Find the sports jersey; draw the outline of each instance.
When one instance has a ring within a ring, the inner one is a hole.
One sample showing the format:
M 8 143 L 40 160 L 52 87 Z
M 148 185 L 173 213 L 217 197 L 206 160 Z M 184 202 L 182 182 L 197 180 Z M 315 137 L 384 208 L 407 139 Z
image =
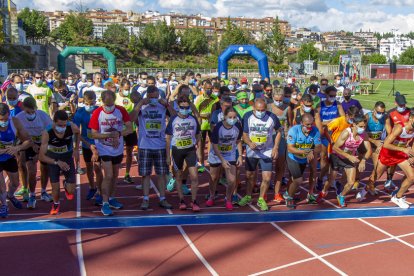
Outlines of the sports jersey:
M 122 131 L 125 123 L 130 121 L 129 115 L 123 107 L 115 105 L 115 109 L 110 114 L 104 111 L 103 107 L 97 108 L 93 113 L 89 124 L 89 128 L 95 130 L 101 134 L 114 132 L 115 131 Z M 95 139 L 95 144 L 97 149 L 100 156 L 118 156 L 123 154 L 124 145 L 124 141 L 123 136 L 117 138 Z M 119 144 L 117 148 L 114 148 L 112 145 L 114 139 L 119 140 Z
M 339 117 L 339 112 L 336 100 L 332 105 L 328 106 L 325 103 L 325 101 L 322 101 L 320 107 L 320 112 L 321 120 L 324 122 L 332 120 L 338 117 Z
M 42 86 L 37 86 L 36 84 L 28 85 L 27 92 L 35 98 L 37 104 L 37 108 L 49 114 L 49 100 L 52 96 L 52 90 L 45 84 L 40 85 Z
M 342 116 L 333 120 L 327 125 L 328 131 L 332 132 L 331 133 L 331 138 L 333 142 L 336 142 L 342 132 L 342 131 L 351 126 L 352 125 L 348 123 L 345 116 Z
M 57 136 L 53 128 L 51 127 L 47 130 L 49 135 L 49 138 L 47 151 L 46 155 L 51 158 L 55 159 L 66 158 L 71 158 L 73 154 L 73 132 L 70 123 L 67 123 L 66 129 L 62 138 L 57 137 Z
M 355 139 L 353 134 L 352 131 L 351 127 L 350 127 L 345 130 L 349 133 L 347 140 L 344 143 L 340 148 L 343 151 L 353 156 L 355 156 L 357 152 L 358 147 L 364 142 L 364 134 L 357 134 L 357 137 L 359 137 L 359 139 Z M 340 157 L 340 158 L 345 159 L 345 157 L 333 151 L 333 153 Z
M 288 132 L 287 144 L 294 145 L 298 149 L 303 150 L 314 149 L 316 145 L 320 145 L 321 143 L 320 133 L 318 129 L 314 126 L 312 126 L 312 129 L 308 135 L 304 134 L 302 125 L 294 125 Z M 288 151 L 288 157 L 297 162 L 301 164 L 307 164 L 307 159 L 305 154 L 301 155 L 296 155 Z
M 200 114 L 200 116 L 205 117 L 211 115 L 212 109 L 215 103 L 219 101 L 217 97 L 213 96 L 213 95 L 208 98 L 203 94 L 196 99 L 195 105 L 197 109 Z M 208 119 L 203 118 L 201 122 L 201 130 L 210 130 L 210 123 Z
M 19 102 L 23 102 L 26 98 L 31 97 L 32 97 L 29 93 L 22 91 L 18 93 L 20 94 L 19 95 L 18 98 Z
M 383 132 L 385 128 L 385 116 L 384 116 L 380 119 L 376 121 L 374 120 L 372 111 L 367 114 L 368 116 L 368 118 L 366 131 L 368 135 L 371 139 L 378 140 L 380 140 Z
M 82 89 L 82 96 L 87 91 L 91 91 L 95 92 L 96 98 L 96 104 L 97 106 L 101 106 L 102 104 L 102 100 L 101 95 L 104 90 L 105 92 L 105 89 L 94 85 L 90 87 L 86 87 Z
M 138 132 L 138 147 L 141 149 L 164 149 L 166 144 L 165 135 L 166 123 L 167 109 L 159 103 L 155 105 L 150 105 L 150 104 L 142 106 L 138 116 L 138 126 L 139 124 Z
M 77 94 L 77 87 L 74 85 L 67 85 L 68 91 L 72 93 Z
M 89 128 L 89 124 L 93 112 L 89 113 L 91 112 L 86 111 L 85 107 L 81 107 L 75 113 L 73 122 L 79 127 L 81 127 L 81 135 L 88 143 L 93 145 L 95 142 L 93 138 L 92 140 L 91 133 L 91 129 Z M 83 143 L 83 141 L 81 146 L 86 147 Z
M 129 114 L 130 113 L 134 110 L 134 104 L 130 98 L 130 96 L 126 97 L 123 97 L 119 95 L 118 94 L 115 103 L 116 105 L 123 106 Z M 137 124 L 133 123 L 133 131 L 137 130 L 136 129 L 136 125 Z
M 15 105 L 13 109 L 10 109 L 10 117 L 16 117 L 20 112 L 21 114 L 22 110 L 19 106 L 20 105 Z
M 16 135 L 16 130 L 13 121 L 11 117 L 9 117 L 9 123 L 6 130 L 4 131 L 0 131 L 0 149 L 6 149 L 15 146 L 17 138 Z M 14 157 L 13 155 L 7 154 L 0 154 L 0 162 L 3 162 L 9 160 L 9 159 Z
M 235 105 L 237 106 L 234 106 L 234 108 L 238 114 L 238 115 L 242 120 L 244 116 L 244 115 L 249 112 L 253 110 L 253 107 L 249 105 L 247 108 L 243 108 L 239 105 Z
M 273 129 L 277 131 L 281 128 L 280 122 L 276 115 L 268 111 L 265 112 L 265 116 L 262 118 L 258 118 L 252 113 L 255 111 L 251 111 L 246 113 L 243 119 L 243 132 L 249 135 L 250 140 L 257 145 L 256 149 L 254 151 L 247 146 L 246 156 L 256 158 L 271 158 L 271 153 L 274 146 L 273 133 Z
M 178 149 L 188 149 L 193 148 L 196 144 L 196 137 L 200 132 L 200 127 L 198 121 L 191 115 L 185 118 L 181 118 L 181 117 L 177 115 L 170 118 L 169 122 L 166 128 L 166 134 L 172 136 L 171 145 L 172 147 L 176 147 Z
M 392 127 L 396 124 L 400 124 L 404 127 L 404 123 L 408 121 L 409 117 L 410 111 L 411 110 L 407 109 L 403 112 L 402 113 L 398 112 L 396 108 L 394 108 L 389 111 L 389 117 L 391 121 L 391 125 Z
M 63 96 L 61 93 L 56 93 L 56 92 L 52 94 L 52 102 L 55 103 L 60 107 L 66 103 L 69 102 L 72 96 L 73 95 L 77 95 L 74 93 L 69 91 L 64 94 Z M 71 119 L 73 114 L 72 113 L 70 105 L 67 105 L 64 110 L 68 115 L 69 119 L 70 121 Z M 75 103 L 76 105 L 76 102 Z
M 219 150 L 223 158 L 227 161 L 236 161 L 237 141 L 242 139 L 242 129 L 241 124 L 237 123 L 229 128 L 229 129 L 224 126 L 223 122 L 219 122 L 214 128 L 211 136 L 211 140 L 213 144 L 217 144 Z M 215 153 L 211 145 L 208 157 L 208 163 L 214 164 L 221 163 L 220 159 Z
M 41 144 L 41 140 L 42 132 L 46 129 L 51 128 L 53 123 L 51 118 L 45 112 L 40 110 L 36 110 L 35 112 L 36 116 L 32 121 L 27 118 L 28 114 L 24 111 L 20 113 L 16 116 L 20 121 L 27 132 L 28 134 L 31 138 L 33 142 L 39 145 Z

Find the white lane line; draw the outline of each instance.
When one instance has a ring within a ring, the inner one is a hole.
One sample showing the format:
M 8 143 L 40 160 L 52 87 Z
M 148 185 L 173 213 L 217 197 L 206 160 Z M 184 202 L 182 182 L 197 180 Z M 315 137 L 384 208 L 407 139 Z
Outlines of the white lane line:
M 299 241 L 280 227 L 280 226 L 273 222 L 270 224 L 289 239 L 311 255 L 316 259 L 317 259 L 329 267 L 336 272 L 341 275 L 347 275 L 347 274 L 329 262 L 324 259 L 305 245 Z M 259 211 L 256 207 L 251 204 L 248 206 L 256 212 L 260 212 Z
M 83 250 L 82 245 L 82 241 L 81 230 L 76 230 L 76 244 L 79 267 L 81 276 L 87 276 L 84 260 Z M 77 218 L 81 217 L 81 198 L 80 179 L 80 175 L 76 173 L 76 181 L 77 203 L 76 216 Z
M 176 225 L 176 226 L 183 237 L 194 253 L 207 269 L 213 276 L 217 276 L 219 275 L 214 269 L 208 262 L 194 244 L 185 231 L 180 225 Z M 154 190 L 156 193 L 159 198 L 160 194 L 158 189 L 154 184 L 152 180 L 150 180 L 151 186 Z M 167 212 L 172 215 L 174 213 L 169 209 L 167 209 Z
M 319 256 L 322 257 L 326 257 L 346 252 L 360 248 L 380 243 L 383 243 L 388 242 L 394 240 L 394 238 L 386 238 L 384 239 L 378 240 L 371 242 L 365 243 L 351 247 L 342 249 L 324 254 Z M 315 260 L 317 260 L 316 256 L 310 258 L 304 259 L 290 263 L 273 268 L 262 271 L 249 275 L 250 276 L 256 276 L 266 274 L 275 271 L 279 270 L 299 264 Z M 410 233 L 401 235 L 394 237 L 397 238 L 401 238 L 410 236 L 414 235 L 414 231 Z

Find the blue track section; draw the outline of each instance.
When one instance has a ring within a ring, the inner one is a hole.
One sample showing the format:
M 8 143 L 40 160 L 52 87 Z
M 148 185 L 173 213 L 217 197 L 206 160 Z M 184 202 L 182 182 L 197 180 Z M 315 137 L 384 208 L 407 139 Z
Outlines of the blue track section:
M 0 233 L 35 231 L 83 230 L 94 229 L 119 228 L 148 227 L 155 227 L 185 225 L 207 225 L 226 224 L 249 223 L 284 222 L 300 221 L 329 220 L 365 218 L 399 217 L 406 216 L 414 216 L 414 208 L 404 210 L 399 208 L 392 207 L 384 208 L 374 208 L 340 209 L 304 211 L 276 211 L 261 213 L 246 213 L 238 212 L 226 213 L 178 215 L 137 216 L 130 216 L 108 217 L 62 219 L 40 220 L 28 220 L 14 221 L 6 220 L 0 223 Z

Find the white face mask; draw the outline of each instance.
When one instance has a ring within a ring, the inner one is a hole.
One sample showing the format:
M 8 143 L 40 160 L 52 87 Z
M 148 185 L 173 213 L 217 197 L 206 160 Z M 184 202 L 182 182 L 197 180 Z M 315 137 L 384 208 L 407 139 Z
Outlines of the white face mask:
M 72 85 L 73 84 L 73 80 L 68 80 L 68 85 Z
M 86 74 L 82 74 L 81 76 L 82 80 L 86 80 L 87 76 Z

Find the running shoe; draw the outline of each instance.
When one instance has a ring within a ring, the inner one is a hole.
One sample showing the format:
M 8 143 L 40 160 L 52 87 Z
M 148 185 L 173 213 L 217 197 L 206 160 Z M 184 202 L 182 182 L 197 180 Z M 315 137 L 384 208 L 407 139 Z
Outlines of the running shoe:
M 222 185 L 226 185 L 227 183 L 227 179 L 222 177 L 222 178 L 219 179 L 219 184 Z
M 76 170 L 76 173 L 80 175 L 84 175 L 85 173 L 85 171 L 80 167 L 79 166 Z
M 172 192 L 174 190 L 176 182 L 175 178 L 170 178 L 166 188 L 167 188 L 168 193 L 169 192 Z
M 190 206 L 193 212 L 200 212 L 201 209 L 200 208 L 198 205 L 199 204 L 195 201 L 193 202 L 192 202 Z
M 182 191 L 184 195 L 190 195 L 191 193 L 191 191 L 186 184 L 182 184 Z
M 316 187 L 317 191 L 322 191 L 324 185 L 323 180 L 318 177 L 317 180 L 317 182 Z
M 314 194 L 312 194 L 308 193 L 307 196 L 307 203 L 310 204 L 317 204 L 317 199 Z
M 86 197 L 86 200 L 91 200 L 95 195 L 97 191 L 97 189 L 95 188 L 91 189 L 90 188 Z
M 400 208 L 407 209 L 410 207 L 407 203 L 405 199 L 405 197 L 397 198 L 396 195 L 391 198 L 391 201 L 400 207 Z
M 22 201 L 24 202 L 28 202 L 30 197 L 30 196 L 29 192 L 25 193 L 23 195 Z
M 9 197 L 9 195 L 7 195 L 7 199 L 11 202 L 16 209 L 22 209 L 23 207 L 22 203 L 14 196 L 13 197 Z
M 373 196 L 377 195 L 378 193 L 378 192 L 375 188 L 374 184 L 369 184 L 369 182 L 366 186 L 366 190 Z
M 245 196 L 241 199 L 239 200 L 238 205 L 241 206 L 245 206 L 251 203 L 252 199 L 251 196 L 247 195 Z
M 290 197 L 289 196 L 289 195 L 287 191 L 285 191 L 285 194 L 284 192 L 282 196 L 284 199 L 285 200 Z
M 149 200 L 143 200 L 143 203 L 142 201 L 140 208 L 142 209 L 140 210 L 145 210 L 149 209 Z
M 0 217 L 3 218 L 7 218 L 8 216 L 8 209 L 7 205 L 1 205 L 0 208 Z
M 50 215 L 57 215 L 59 213 L 60 205 L 61 204 L 57 204 L 53 203 L 52 206 L 52 208 L 50 212 Z
M 274 201 L 278 203 L 282 203 L 280 202 L 284 201 L 284 198 L 281 193 L 277 193 L 278 194 L 275 194 L 273 202 Z
M 102 214 L 105 216 L 111 216 L 113 215 L 113 211 L 111 210 L 110 205 L 108 202 L 104 202 L 106 203 L 103 203 L 101 210 Z
M 199 167 L 198 165 L 198 173 L 204 173 L 206 169 L 204 165 L 200 165 Z
M 344 208 L 342 207 L 346 207 L 345 196 L 339 195 L 337 197 L 339 207 Z
M 238 195 L 234 195 L 236 194 L 232 195 L 232 202 L 231 200 L 232 204 L 238 204 L 239 200 L 239 199 Z
M 29 199 L 27 206 L 28 209 L 35 209 L 36 203 L 36 197 L 34 196 L 30 196 Z
M 135 186 L 135 189 L 140 190 L 144 189 L 143 188 L 142 184 L 139 184 Z
M 226 210 L 231 211 L 233 210 L 233 205 L 231 201 L 226 200 L 225 205 Z
M 353 185 L 352 190 L 357 190 L 359 187 L 359 181 L 355 181 Z
M 321 193 L 320 191 L 316 200 L 318 204 L 322 202 L 325 197 L 326 199 L 326 197 L 328 193 L 326 192 L 321 191 Z
M 186 210 L 187 208 L 187 206 L 184 200 L 181 200 L 181 201 L 179 205 L 179 209 L 182 210 Z
M 127 175 L 125 175 L 124 179 L 124 183 L 125 182 L 129 184 L 135 183 L 134 182 L 131 176 Z
M 288 195 L 285 199 L 286 203 L 286 207 L 290 209 L 294 209 L 296 208 L 296 204 L 293 198 L 289 196 Z
M 53 201 L 53 198 L 45 191 L 41 193 L 41 199 L 42 201 L 51 202 Z
M 363 189 L 357 193 L 356 197 L 357 201 L 361 202 L 362 201 L 366 198 L 367 193 L 368 193 L 366 189 L 365 188 Z
M 99 194 L 95 194 L 95 206 L 102 206 L 103 204 L 103 197 Z
M 397 187 L 392 180 L 387 180 L 384 185 L 384 189 L 389 190 L 387 191 L 392 191 L 396 189 Z
M 74 194 L 70 194 L 67 189 L 66 186 L 66 184 L 64 184 L 65 195 L 67 200 L 73 200 L 74 198 Z
M 16 194 L 13 195 L 18 196 L 24 196 L 22 195 L 29 192 L 27 188 L 22 187 L 21 189 L 14 193 Z
M 206 201 L 206 206 L 209 207 L 213 207 L 214 205 L 214 200 L 210 198 Z
M 162 200 L 159 202 L 159 206 L 165 209 L 172 209 L 172 205 L 169 203 L 168 202 L 165 198 L 164 200 Z
M 259 198 L 257 202 L 257 206 L 259 207 L 261 211 L 268 211 L 269 209 L 267 204 L 264 198 Z
M 111 199 L 110 198 L 108 202 L 110 206 L 110 207 L 119 210 L 117 209 L 122 209 L 124 207 L 122 203 L 121 205 L 121 203 L 116 200 L 118 199 L 112 198 Z

